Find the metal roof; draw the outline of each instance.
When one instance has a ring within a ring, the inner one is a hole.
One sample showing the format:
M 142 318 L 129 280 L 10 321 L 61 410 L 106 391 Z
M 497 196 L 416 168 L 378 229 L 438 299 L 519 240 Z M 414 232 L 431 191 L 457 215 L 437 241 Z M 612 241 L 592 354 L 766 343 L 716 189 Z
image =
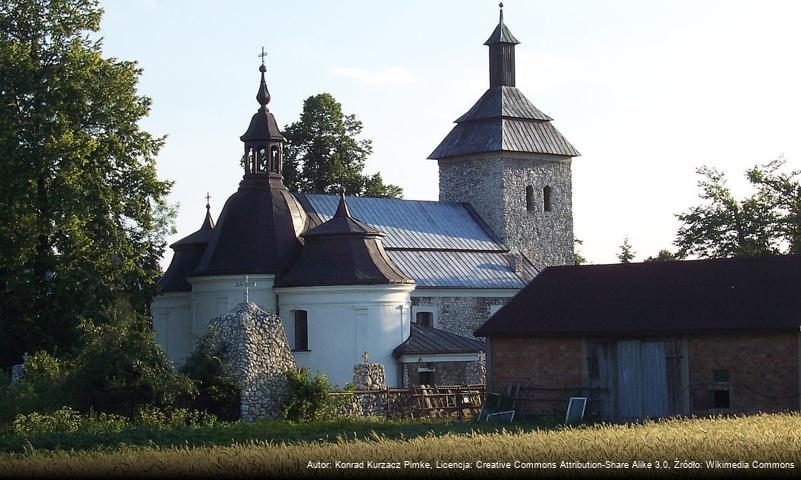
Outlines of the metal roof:
M 520 274 L 515 273 L 510 264 L 509 253 L 477 252 L 429 251 L 387 250 L 387 254 L 396 265 L 409 276 L 415 279 L 417 287 L 442 288 L 483 288 L 520 289 L 526 285 L 524 278 L 533 278 L 538 271 L 529 263 L 524 261 L 524 271 Z
M 393 350 L 393 356 L 398 357 L 405 355 L 418 355 L 472 353 L 477 353 L 485 351 L 485 346 L 484 342 L 455 334 L 443 330 L 427 327 L 411 323 L 411 332 L 409 338 Z
M 494 31 L 484 44 L 485 45 L 491 45 L 499 43 L 519 44 L 520 43 L 514 36 L 505 24 L 503 18 L 503 11 L 501 6 L 499 18 L 499 22 Z
M 345 197 L 352 216 L 385 233 L 384 246 L 387 250 L 394 249 L 438 249 L 506 252 L 508 248 L 498 241 L 488 229 L 483 226 L 469 205 L 461 203 L 362 197 Z M 338 206 L 338 197 L 334 195 L 295 193 L 296 197 L 306 210 L 312 220 L 321 223 L 331 219 Z

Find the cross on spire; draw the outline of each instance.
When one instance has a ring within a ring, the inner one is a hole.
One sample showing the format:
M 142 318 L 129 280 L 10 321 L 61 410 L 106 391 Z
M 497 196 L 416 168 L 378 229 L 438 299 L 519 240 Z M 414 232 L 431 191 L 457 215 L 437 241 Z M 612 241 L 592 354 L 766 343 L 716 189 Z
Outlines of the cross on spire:
M 207 201 L 206 206 L 207 210 L 210 209 L 210 198 L 211 198 L 209 193 L 208 191 L 205 197 L 206 201 Z
M 368 363 L 369 355 L 367 351 L 364 351 L 362 355 L 363 363 L 366 364 Z
M 265 59 L 267 55 L 263 46 L 261 48 L 261 52 L 258 56 L 261 58 L 262 64 L 263 66 L 265 63 Z
M 249 304 L 249 287 L 255 286 L 257 284 L 248 280 L 248 276 L 245 274 L 244 281 L 236 282 L 236 286 L 241 288 L 244 287 L 244 302 Z

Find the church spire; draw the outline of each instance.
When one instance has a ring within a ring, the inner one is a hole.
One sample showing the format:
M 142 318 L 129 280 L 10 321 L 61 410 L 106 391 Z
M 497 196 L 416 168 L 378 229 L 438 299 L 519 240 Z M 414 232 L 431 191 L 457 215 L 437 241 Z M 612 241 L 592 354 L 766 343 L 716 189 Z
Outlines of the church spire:
M 265 79 L 266 67 L 264 61 L 266 54 L 262 47 L 262 52 L 259 56 L 263 59 L 259 69 L 261 77 L 260 84 L 256 97 L 260 107 L 251 120 L 247 131 L 239 139 L 244 142 L 245 153 L 243 162 L 246 175 L 269 173 L 270 177 L 280 178 L 282 171 L 282 163 L 283 145 L 285 140 L 280 131 L 273 115 L 267 107 L 271 97 Z
M 515 86 L 515 53 L 514 49 L 515 45 L 520 43 L 514 36 L 505 24 L 503 17 L 503 3 L 500 3 L 499 23 L 489 38 L 484 44 L 489 47 L 489 55 L 490 87 L 505 86 Z

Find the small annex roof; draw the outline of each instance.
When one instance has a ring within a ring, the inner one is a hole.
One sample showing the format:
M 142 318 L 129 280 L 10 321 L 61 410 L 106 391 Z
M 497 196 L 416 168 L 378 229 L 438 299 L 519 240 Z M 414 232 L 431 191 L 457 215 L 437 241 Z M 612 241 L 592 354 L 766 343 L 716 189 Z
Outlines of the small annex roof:
M 393 350 L 393 356 L 397 358 L 406 355 L 426 355 L 472 353 L 477 353 L 485 351 L 486 347 L 484 342 L 445 331 L 412 323 L 409 338 Z
M 381 240 L 385 235 L 378 230 L 352 217 L 349 211 L 344 195 L 340 194 L 337 210 L 331 219 L 302 234 L 305 242 L 297 258 L 287 272 L 276 279 L 275 287 L 302 287 L 346 285 L 415 284 L 414 280 L 403 273 L 386 254 Z
M 175 251 L 167 269 L 159 280 L 158 285 L 162 292 L 186 292 L 191 291 L 191 286 L 187 280 L 187 276 L 196 268 L 211 237 L 215 226 L 213 219 L 210 213 L 210 206 L 207 201 L 206 208 L 206 214 L 200 229 L 185 237 L 175 242 L 170 247 Z
M 801 321 L 801 256 L 769 256 L 765 257 L 550 267 L 544 270 L 475 332 L 475 336 L 597 336 L 608 337 L 680 335 L 690 333 L 748 331 L 779 331 L 798 332 Z
M 348 207 L 354 217 L 386 234 L 382 244 L 387 256 L 405 275 L 414 279 L 418 288 L 479 289 L 521 289 L 538 271 L 525 259 L 518 263 L 521 267 L 516 271 L 512 266 L 515 262 L 507 247 L 496 238 L 489 228 L 467 203 L 360 197 L 346 197 Z M 311 225 L 318 225 L 331 219 L 338 206 L 337 196 L 320 194 L 294 193 L 307 214 Z

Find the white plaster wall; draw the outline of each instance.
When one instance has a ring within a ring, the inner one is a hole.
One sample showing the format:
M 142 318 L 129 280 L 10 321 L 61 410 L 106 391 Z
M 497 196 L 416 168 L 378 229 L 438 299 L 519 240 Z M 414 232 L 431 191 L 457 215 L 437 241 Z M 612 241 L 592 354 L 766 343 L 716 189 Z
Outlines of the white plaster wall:
M 244 288 L 236 286 L 237 282 L 244 281 L 244 275 L 222 275 L 218 276 L 207 276 L 189 277 L 188 279 L 192 286 L 192 334 L 198 339 L 205 331 L 210 319 L 228 313 L 238 304 L 244 301 Z M 249 300 L 268 312 L 275 312 L 275 296 L 272 289 L 274 281 L 274 275 L 257 274 L 248 274 L 248 280 L 257 284 L 249 288 Z
M 401 382 L 397 360 L 392 355 L 392 350 L 408 338 L 410 331 L 410 295 L 414 285 L 372 285 L 368 286 L 306 287 L 276 289 L 279 299 L 280 312 L 290 346 L 294 348 L 294 310 L 307 310 L 309 352 L 292 352 L 298 365 L 309 367 L 311 371 L 325 373 L 333 385 L 343 386 L 352 381 L 354 364 L 362 362 L 362 353 L 368 350 L 370 363 L 382 363 L 385 368 L 385 377 L 388 386 L 399 386 Z
M 194 338 L 192 332 L 192 309 L 191 292 L 182 292 L 180 293 L 165 293 L 154 298 L 151 307 L 154 328 L 156 339 L 176 366 L 181 366 L 194 347 Z

